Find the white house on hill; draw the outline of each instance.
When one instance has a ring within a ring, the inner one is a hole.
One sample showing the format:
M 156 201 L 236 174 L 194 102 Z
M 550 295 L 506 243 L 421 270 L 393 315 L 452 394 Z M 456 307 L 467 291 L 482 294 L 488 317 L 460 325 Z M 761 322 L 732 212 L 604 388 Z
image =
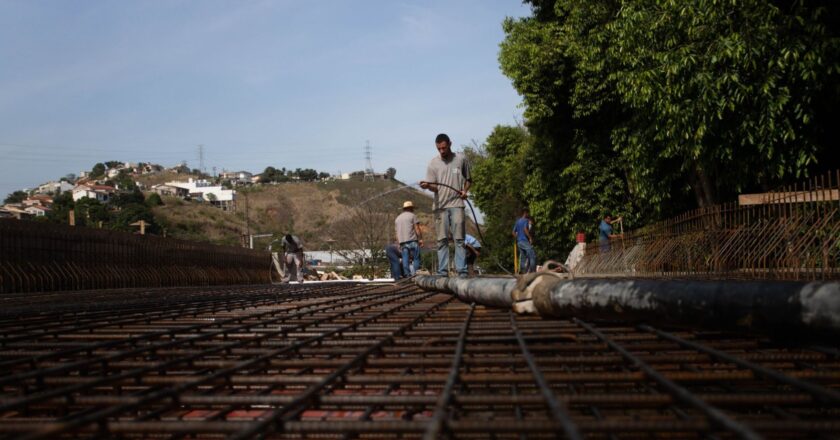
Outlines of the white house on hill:
M 111 196 L 117 191 L 113 187 L 102 185 L 86 184 L 82 184 L 76 186 L 73 190 L 73 200 L 77 201 L 85 197 L 98 200 L 103 203 L 109 203 Z
M 207 180 L 190 178 L 187 182 L 182 182 L 176 181 L 166 182 L 165 185 L 184 189 L 192 196 L 199 195 L 204 200 L 224 210 L 235 210 L 235 191 L 226 189 L 221 186 L 215 186 L 210 184 Z

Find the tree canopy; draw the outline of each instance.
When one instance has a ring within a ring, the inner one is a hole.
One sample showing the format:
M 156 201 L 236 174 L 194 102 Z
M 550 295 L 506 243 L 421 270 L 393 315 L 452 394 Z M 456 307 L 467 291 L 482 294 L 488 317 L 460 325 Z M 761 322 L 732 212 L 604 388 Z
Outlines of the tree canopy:
M 696 206 L 704 206 L 732 199 L 738 192 L 767 189 L 840 162 L 830 152 L 839 130 L 833 122 L 833 110 L 840 101 L 840 41 L 836 31 L 840 7 L 831 2 L 747 0 L 727 3 L 715 0 L 640 0 L 635 2 L 552 0 L 531 0 L 532 16 L 504 21 L 505 40 L 501 44 L 499 64 L 523 99 L 525 127 L 497 127 L 487 141 L 476 169 L 476 180 L 492 181 L 487 175 L 503 176 L 515 189 L 516 204 L 529 206 L 539 228 L 543 251 L 556 257 L 570 247 L 576 230 L 586 230 L 592 239 L 599 215 L 607 211 L 623 215 L 629 225 L 639 226 Z M 496 222 L 513 224 L 509 209 L 497 209 L 504 191 L 495 189 L 484 195 L 476 184 L 476 201 L 487 215 L 488 229 Z M 503 138 L 519 131 L 518 140 Z

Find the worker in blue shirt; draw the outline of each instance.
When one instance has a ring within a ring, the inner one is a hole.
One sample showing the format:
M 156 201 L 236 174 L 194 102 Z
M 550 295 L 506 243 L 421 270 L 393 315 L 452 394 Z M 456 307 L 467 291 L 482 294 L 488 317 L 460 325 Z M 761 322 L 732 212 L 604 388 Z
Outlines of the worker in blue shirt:
M 531 273 L 536 271 L 536 254 L 533 245 L 532 227 L 533 225 L 529 215 L 529 210 L 526 208 L 521 211 L 521 216 L 515 223 L 512 234 L 516 240 L 519 251 L 520 267 L 520 273 Z
M 612 225 L 614 223 L 622 221 L 622 217 L 612 218 L 611 214 L 606 213 L 599 225 L 599 246 L 600 252 L 604 253 L 610 251 L 610 239 L 616 238 L 620 238 L 621 234 L 614 234 Z

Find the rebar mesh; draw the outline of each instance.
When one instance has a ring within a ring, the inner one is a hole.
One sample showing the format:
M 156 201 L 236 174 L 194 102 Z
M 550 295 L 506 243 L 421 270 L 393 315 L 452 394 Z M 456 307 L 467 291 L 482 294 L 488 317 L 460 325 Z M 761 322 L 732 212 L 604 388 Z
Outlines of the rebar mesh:
M 507 311 L 460 303 L 449 295 L 423 291 L 411 285 L 306 284 L 302 285 L 45 294 L 8 298 L 0 318 L 0 384 L 0 436 L 7 438 L 371 438 L 556 438 L 697 438 L 714 437 L 833 438 L 840 435 L 840 352 L 834 348 L 711 331 L 702 332 L 516 316 Z

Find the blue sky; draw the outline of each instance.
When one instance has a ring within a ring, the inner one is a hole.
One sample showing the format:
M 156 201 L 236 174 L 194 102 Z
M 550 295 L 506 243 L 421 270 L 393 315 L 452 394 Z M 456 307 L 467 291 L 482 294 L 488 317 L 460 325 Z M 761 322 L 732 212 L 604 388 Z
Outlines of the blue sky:
M 397 178 L 410 184 L 423 178 L 427 161 L 436 153 L 433 141 L 438 132 L 448 132 L 456 147 L 485 139 L 496 124 L 513 124 L 521 117 L 520 99 L 499 69 L 497 59 L 504 17 L 529 15 L 530 9 L 515 0 L 431 1 L 366 0 L 276 1 L 159 0 L 155 1 L 81 1 L 0 0 L 0 196 L 89 168 L 106 160 L 149 161 L 171 166 L 185 159 L 190 167 L 198 167 L 198 145 L 203 144 L 205 169 L 261 171 L 267 166 L 315 169 L 332 173 L 364 169 L 364 142 L 371 141 L 374 169 L 397 168 Z

